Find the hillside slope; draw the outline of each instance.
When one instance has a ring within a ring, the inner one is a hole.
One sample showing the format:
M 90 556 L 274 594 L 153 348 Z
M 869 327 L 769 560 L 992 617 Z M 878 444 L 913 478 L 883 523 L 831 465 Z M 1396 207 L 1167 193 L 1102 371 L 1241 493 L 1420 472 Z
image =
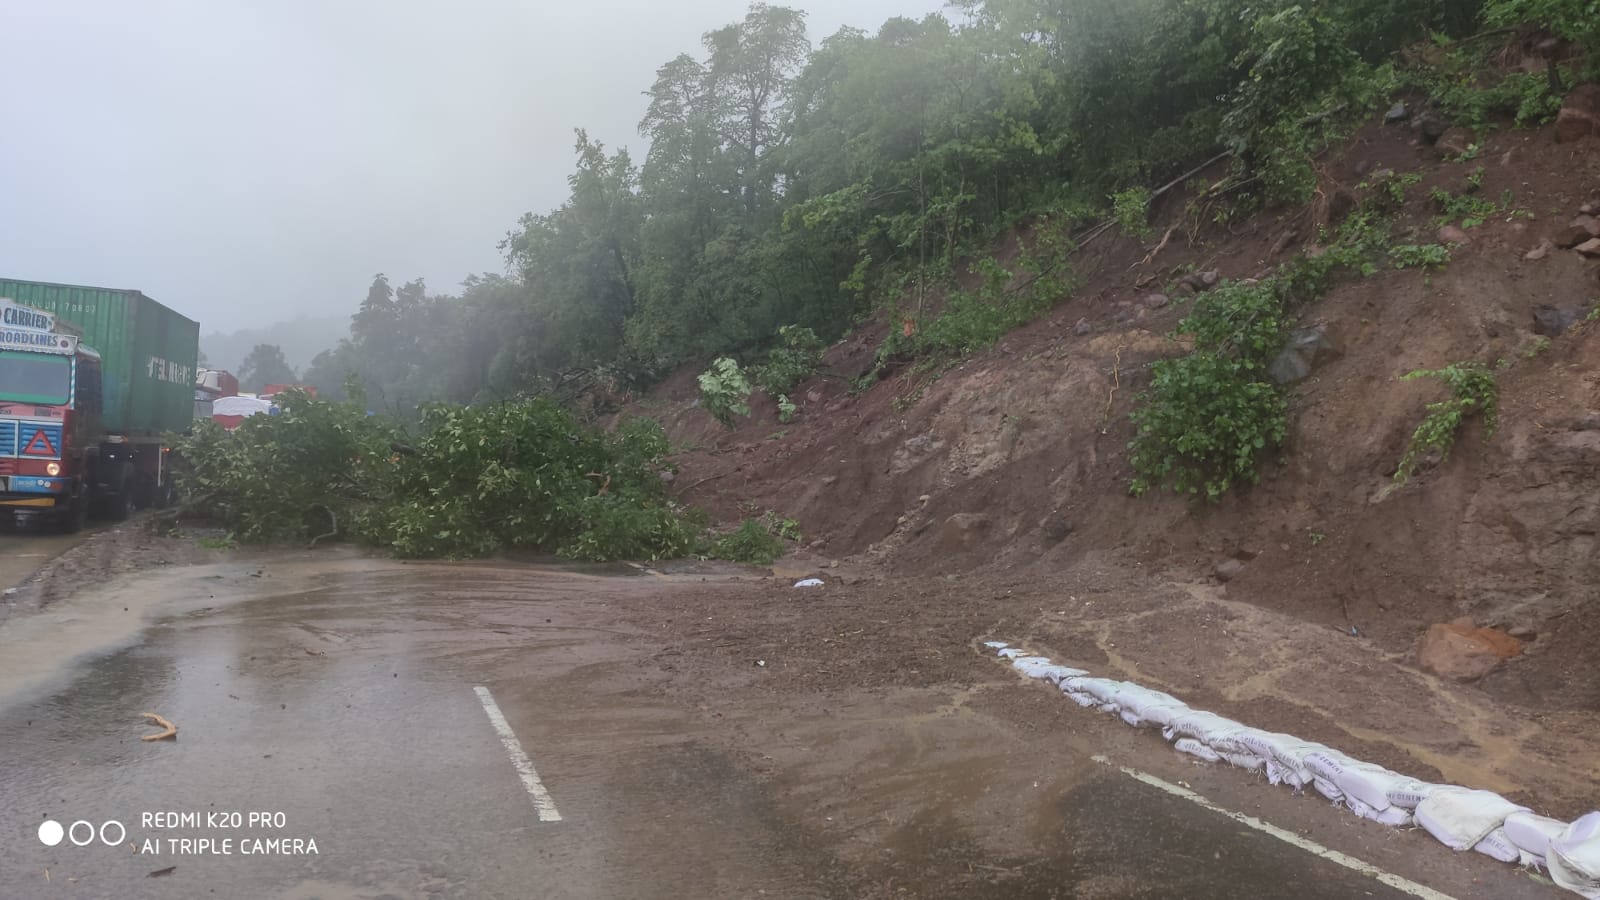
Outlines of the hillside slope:
M 1260 215 L 1243 226 L 1178 228 L 1163 249 L 1109 233 L 1077 256 L 1083 286 L 1040 320 L 1007 336 L 995 347 L 937 375 L 905 369 L 856 395 L 847 384 L 869 367 L 883 327 L 865 329 L 828 351 L 829 372 L 802 387 L 796 420 L 779 425 L 772 402 L 757 397 L 754 416 L 729 433 L 697 407 L 688 371 L 666 382 L 641 406 L 685 446 L 678 480 L 683 496 L 726 521 L 766 508 L 797 518 L 817 559 L 846 558 L 896 576 L 1008 571 L 1044 579 L 1069 578 L 1081 560 L 1112 563 L 1160 582 L 1186 584 L 1226 577 L 1227 596 L 1354 632 L 1395 654 L 1410 653 L 1428 625 L 1468 616 L 1526 639 L 1523 656 L 1481 681 L 1498 696 L 1539 707 L 1600 711 L 1600 685 L 1586 665 L 1600 632 L 1594 587 L 1600 580 L 1600 324 L 1580 321 L 1600 300 L 1600 261 L 1558 247 L 1526 255 L 1563 233 L 1581 207 L 1600 199 L 1600 143 L 1556 143 L 1553 130 L 1490 132 L 1472 153 L 1447 155 L 1406 128 L 1374 121 L 1322 166 L 1318 202 L 1310 208 Z M 1261 277 L 1295 252 L 1314 252 L 1320 223 L 1375 191 L 1362 183 L 1384 169 L 1421 175 L 1397 218 L 1407 243 L 1432 243 L 1439 223 L 1433 188 L 1508 201 L 1470 232 L 1442 269 L 1391 270 L 1345 280 L 1321 300 L 1297 311 L 1300 325 L 1321 327 L 1331 347 L 1293 391 L 1290 434 L 1280 460 L 1267 460 L 1261 482 L 1206 505 L 1169 494 L 1128 495 L 1130 420 L 1151 361 L 1182 351 L 1169 336 L 1188 304 L 1150 298 L 1188 272 L 1216 271 L 1226 279 Z M 1427 403 L 1446 396 L 1437 381 L 1399 376 L 1470 359 L 1499 367 L 1500 423 L 1491 437 L 1477 421 L 1465 427 L 1450 458 L 1397 486 L 1391 478 Z M 1168 196 L 1157 211 L 1158 236 L 1183 213 L 1183 198 Z M 1580 322 L 1556 337 L 1544 335 L 1552 316 Z

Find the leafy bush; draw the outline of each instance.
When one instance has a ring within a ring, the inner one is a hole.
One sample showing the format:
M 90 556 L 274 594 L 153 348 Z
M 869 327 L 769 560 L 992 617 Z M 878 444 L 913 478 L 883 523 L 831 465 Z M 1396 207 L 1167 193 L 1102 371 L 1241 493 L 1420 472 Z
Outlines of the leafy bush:
M 777 405 L 780 423 L 786 424 L 791 422 L 797 410 L 796 404 L 786 395 L 780 394 L 777 398 Z
M 301 539 L 330 530 L 330 513 L 342 534 L 363 534 L 374 511 L 393 501 L 401 470 L 392 448 L 403 435 L 387 417 L 367 416 L 360 398 L 345 404 L 316 398 L 291 390 L 276 397 L 281 414 L 249 416 L 232 433 L 211 422 L 198 422 L 190 434 L 177 440 L 176 449 L 189 466 L 176 472 L 181 491 L 202 505 L 241 541 L 268 541 Z
M 701 403 L 715 419 L 727 427 L 733 428 L 736 416 L 749 416 L 748 398 L 752 390 L 751 384 L 737 361 L 725 357 L 714 360 L 710 369 L 698 376 Z
M 1422 267 L 1431 267 L 1436 268 L 1444 266 L 1450 260 L 1450 252 L 1448 247 L 1438 244 L 1429 244 L 1425 245 L 1400 245 L 1390 248 L 1389 255 L 1396 268 L 1400 269 Z
M 421 438 L 410 442 L 387 417 L 366 414 L 360 403 L 338 403 L 284 394 L 282 415 L 250 417 L 232 434 L 205 423 L 177 445 L 193 470 L 182 475 L 185 492 L 204 498 L 211 513 L 241 539 L 255 541 L 303 539 L 331 531 L 409 557 L 471 557 L 515 547 L 592 560 L 678 556 L 691 552 L 704 526 L 696 515 L 669 502 L 661 476 L 669 446 L 658 425 L 646 420 L 629 420 L 611 434 L 586 427 L 551 399 L 524 400 L 467 407 L 435 405 L 421 411 Z
M 1498 388 L 1492 372 L 1480 363 L 1467 362 L 1454 364 L 1437 370 L 1416 370 L 1401 376 L 1404 381 L 1427 377 L 1441 379 L 1452 392 L 1449 399 L 1428 404 L 1427 415 L 1415 430 L 1394 476 L 1394 481 L 1403 483 L 1414 473 L 1418 460 L 1426 453 L 1438 451 L 1440 463 L 1447 459 L 1457 433 L 1468 417 L 1475 414 L 1482 416 L 1487 435 L 1492 435 L 1497 426 Z
M 1268 365 L 1286 341 L 1287 327 L 1282 302 L 1273 284 L 1229 282 L 1198 298 L 1191 313 L 1179 324 L 1178 331 L 1193 336 L 1194 348 L 1189 355 L 1153 363 L 1151 385 L 1142 398 L 1146 403 L 1131 415 L 1138 431 L 1130 447 L 1135 476 L 1130 489 L 1138 495 L 1159 484 L 1180 492 L 1218 498 L 1239 480 L 1256 481 L 1256 458 L 1262 450 L 1279 445 L 1287 431 L 1286 404 L 1278 388 L 1265 373 Z
M 1113 216 L 1124 233 L 1142 239 L 1149 238 L 1153 232 L 1148 221 L 1151 191 L 1141 186 L 1127 189 L 1113 195 Z
M 767 524 L 760 520 L 751 518 L 744 521 L 739 528 L 713 541 L 708 550 L 708 555 L 715 558 L 760 565 L 770 565 L 784 553 L 784 546 L 782 541 Z
M 810 328 L 796 325 L 786 325 L 779 328 L 779 342 L 769 353 L 765 362 L 751 368 L 751 374 L 757 386 L 774 396 L 790 393 L 820 365 L 824 346 L 822 342 Z
M 916 353 L 933 358 L 963 357 L 990 346 L 1004 334 L 1033 320 L 1074 288 L 1074 279 L 1067 259 L 1073 245 L 1067 233 L 1068 220 L 1058 218 L 1043 221 L 1033 232 L 1032 238 L 1019 255 L 1014 268 L 1008 268 L 993 258 L 982 259 L 971 271 L 981 279 L 977 290 L 952 292 L 943 311 L 914 335 Z

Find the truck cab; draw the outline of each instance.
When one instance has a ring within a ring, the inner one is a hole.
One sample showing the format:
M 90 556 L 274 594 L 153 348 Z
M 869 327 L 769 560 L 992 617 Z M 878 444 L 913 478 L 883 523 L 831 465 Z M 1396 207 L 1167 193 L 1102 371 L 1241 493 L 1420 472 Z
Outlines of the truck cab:
M 112 519 L 126 518 L 132 506 L 165 498 L 164 447 L 144 447 L 105 433 L 102 422 L 102 357 L 51 313 L 0 298 L 0 510 L 49 517 L 64 531 L 81 529 L 92 508 Z

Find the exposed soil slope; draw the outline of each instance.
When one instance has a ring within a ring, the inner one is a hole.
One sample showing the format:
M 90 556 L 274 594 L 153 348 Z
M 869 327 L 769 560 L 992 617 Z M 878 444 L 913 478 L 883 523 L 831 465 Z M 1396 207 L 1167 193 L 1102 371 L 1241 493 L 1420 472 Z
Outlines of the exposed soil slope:
M 1556 144 L 1550 130 L 1490 132 L 1471 161 L 1448 161 L 1406 128 L 1371 124 L 1322 165 L 1320 199 L 1311 208 L 1264 214 L 1245 225 L 1180 227 L 1155 257 L 1142 263 L 1153 246 L 1108 233 L 1077 256 L 1084 285 L 1044 318 L 1008 336 L 992 349 L 936 376 L 905 369 L 856 395 L 848 381 L 869 368 L 884 326 L 869 328 L 830 348 L 827 373 L 801 388 L 796 421 L 779 425 L 771 402 L 758 397 L 752 418 L 729 433 L 696 406 L 693 372 L 679 373 L 640 405 L 684 445 L 678 490 L 725 521 L 768 507 L 798 519 L 815 554 L 906 576 L 1006 569 L 1066 585 L 1089 553 L 1149 576 L 1152 584 L 1210 582 L 1215 564 L 1230 557 L 1244 563 L 1225 586 L 1226 596 L 1355 633 L 1392 653 L 1410 653 L 1427 625 L 1467 615 L 1530 639 L 1526 652 L 1484 679 L 1482 686 L 1528 707 L 1600 709 L 1600 680 L 1592 671 L 1593 648 L 1600 639 L 1600 365 L 1600 323 L 1582 324 L 1548 340 L 1535 332 L 1535 311 L 1546 306 L 1581 315 L 1600 301 L 1600 263 L 1563 248 L 1524 258 L 1600 195 L 1600 140 Z M 1293 392 L 1291 433 L 1281 460 L 1268 460 L 1261 483 L 1207 506 L 1169 495 L 1128 496 L 1130 419 L 1150 361 L 1183 351 L 1168 335 L 1185 311 L 1181 300 L 1155 307 L 1146 300 L 1185 271 L 1218 269 L 1225 278 L 1257 277 L 1314 243 L 1322 221 L 1376 169 L 1419 173 L 1396 233 L 1405 244 L 1435 242 L 1433 186 L 1460 194 L 1481 165 L 1481 198 L 1510 200 L 1508 208 L 1475 228 L 1444 269 L 1389 271 L 1347 281 L 1299 313 L 1301 325 L 1323 325 L 1334 349 Z M 1391 477 L 1426 404 L 1446 395 L 1433 380 L 1400 381 L 1403 373 L 1465 360 L 1500 361 L 1500 428 L 1491 437 L 1475 422 L 1464 430 L 1451 457 L 1396 488 Z M 1156 212 L 1164 229 L 1182 215 L 1183 198 L 1168 197 Z

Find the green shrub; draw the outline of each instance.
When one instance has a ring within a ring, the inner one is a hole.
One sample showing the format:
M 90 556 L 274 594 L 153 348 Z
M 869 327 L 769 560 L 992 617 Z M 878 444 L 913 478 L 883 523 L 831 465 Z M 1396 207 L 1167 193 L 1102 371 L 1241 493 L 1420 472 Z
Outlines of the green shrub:
M 1148 239 L 1153 233 L 1148 221 L 1151 192 L 1146 188 L 1139 186 L 1126 189 L 1113 195 L 1113 217 L 1125 234 L 1142 239 Z
M 1426 377 L 1441 379 L 1451 391 L 1451 398 L 1428 404 L 1427 415 L 1415 430 L 1394 476 L 1394 481 L 1403 483 L 1413 474 L 1418 460 L 1427 452 L 1438 451 L 1441 463 L 1447 459 L 1457 433 L 1468 417 L 1475 414 L 1481 416 L 1488 435 L 1492 435 L 1497 426 L 1498 389 L 1492 372 L 1481 363 L 1468 362 L 1455 364 L 1436 370 L 1415 370 L 1401 377 L 1403 381 Z
M 1450 260 L 1450 252 L 1448 247 L 1438 244 L 1428 244 L 1426 245 L 1401 245 L 1390 248 L 1389 255 L 1397 269 L 1401 269 L 1421 267 L 1425 268 L 1430 267 L 1436 268 L 1444 266 Z
M 1280 391 L 1267 375 L 1267 367 L 1286 341 L 1287 323 L 1275 284 L 1229 282 L 1198 298 L 1191 313 L 1179 324 L 1178 332 L 1193 336 L 1194 348 L 1188 355 L 1152 363 L 1152 384 L 1142 396 L 1145 404 L 1131 415 L 1137 431 L 1130 448 L 1135 477 L 1130 487 L 1136 495 L 1162 484 L 1180 492 L 1216 499 L 1239 480 L 1256 481 L 1256 459 L 1263 450 L 1280 445 L 1287 430 L 1286 404 Z
M 730 428 L 734 427 L 736 416 L 749 416 L 748 398 L 752 390 L 751 384 L 737 362 L 731 358 L 723 357 L 715 360 L 707 371 L 698 376 L 701 402 L 704 407 L 717 421 Z
M 764 363 L 751 367 L 750 373 L 756 385 L 773 396 L 790 393 L 820 365 L 824 348 L 823 343 L 810 328 L 796 325 L 787 325 L 779 328 L 779 342 L 769 353 Z
M 770 565 L 784 553 L 784 543 L 765 523 L 756 519 L 746 519 L 737 529 L 712 541 L 707 554 L 714 558 L 760 565 Z

